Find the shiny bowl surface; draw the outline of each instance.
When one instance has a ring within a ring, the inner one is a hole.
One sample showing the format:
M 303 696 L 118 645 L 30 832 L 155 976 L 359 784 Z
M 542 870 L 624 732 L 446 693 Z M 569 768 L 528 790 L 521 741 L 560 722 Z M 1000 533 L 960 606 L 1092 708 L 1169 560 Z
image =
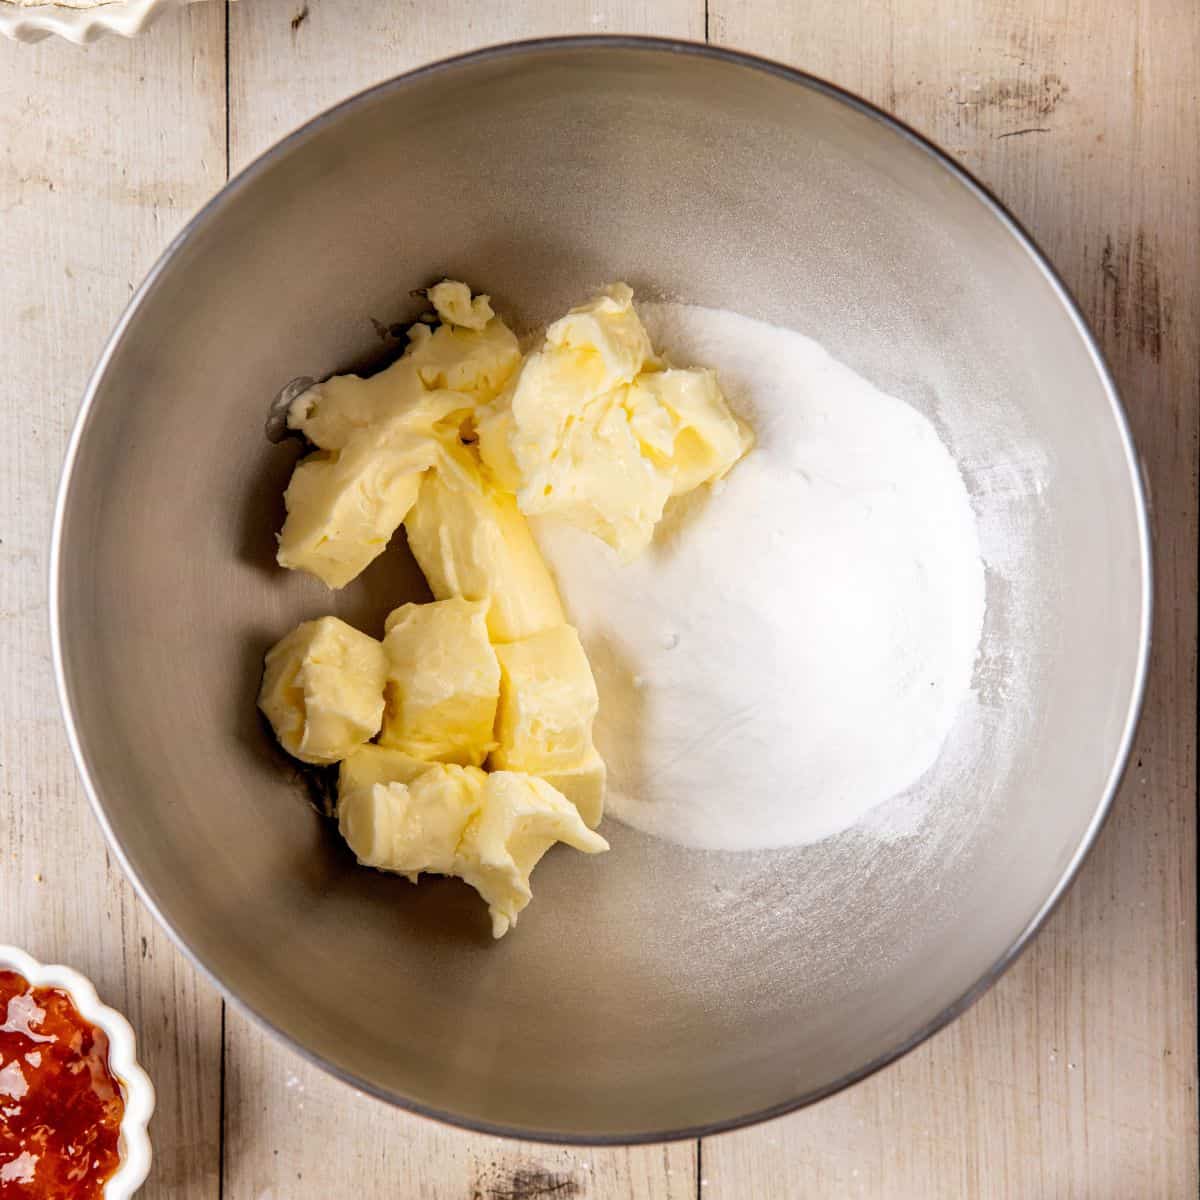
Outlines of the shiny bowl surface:
M 312 1060 L 391 1102 L 477 1128 L 547 1139 L 621 1141 L 691 1135 L 782 1112 L 841 1088 L 909 1048 L 955 1015 L 1011 961 L 1070 881 L 1109 807 L 1140 705 L 1148 640 L 1150 573 L 1143 493 L 1124 415 L 1094 343 L 1062 285 L 1023 233 L 986 193 L 920 138 L 851 96 L 785 68 L 705 47 L 617 38 L 530 43 L 480 52 L 390 81 L 304 126 L 235 179 L 175 241 L 136 297 L 100 361 L 70 447 L 54 539 L 53 624 L 61 692 L 79 763 L 108 836 L 143 895 L 185 949 L 235 999 Z M 796 328 L 939 423 L 984 514 L 988 609 L 977 680 L 984 731 L 967 772 L 936 766 L 922 786 L 928 802 L 908 835 L 862 829 L 811 847 L 746 855 L 684 851 L 607 822 L 613 853 L 594 861 L 556 852 L 537 870 L 535 902 L 513 935 L 493 945 L 482 906 L 463 885 L 438 879 L 418 887 L 356 867 L 260 724 L 253 704 L 264 650 L 297 621 L 332 610 L 368 629 L 423 585 L 405 549 L 395 548 L 341 595 L 273 566 L 274 536 L 296 447 L 271 445 L 262 433 L 270 400 L 290 378 L 356 368 L 387 355 L 387 327 L 419 311 L 411 291 L 446 275 L 466 278 L 531 327 L 610 280 Z

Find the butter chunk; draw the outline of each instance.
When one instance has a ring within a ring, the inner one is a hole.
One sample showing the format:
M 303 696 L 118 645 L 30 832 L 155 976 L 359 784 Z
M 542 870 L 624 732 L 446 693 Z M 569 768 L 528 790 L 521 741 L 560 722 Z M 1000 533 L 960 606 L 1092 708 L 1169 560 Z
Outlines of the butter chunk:
M 504 322 L 493 315 L 487 296 L 471 298 L 467 285 L 446 281 L 429 292 L 445 324 L 435 330 L 421 324 L 412 325 L 404 354 L 387 368 L 367 378 L 351 374 L 334 376 L 309 388 L 290 403 L 287 424 L 322 449 L 340 449 L 358 432 L 385 423 L 405 423 L 411 432 L 428 430 L 456 410 L 468 412 L 495 399 L 515 373 L 521 358 L 518 340 Z
M 333 616 L 302 623 L 268 651 L 258 703 L 286 751 L 305 762 L 325 764 L 340 761 L 379 731 L 383 714 L 387 658 L 380 643 Z
M 509 642 L 565 622 L 565 616 L 556 587 L 514 498 L 495 488 L 479 469 L 468 447 L 445 446 L 437 469 L 425 476 L 417 499 L 405 521 L 409 545 L 437 600 L 459 596 L 468 600 L 489 602 L 487 625 L 492 642 Z
M 343 759 L 339 768 L 338 784 L 339 796 L 343 797 L 352 791 L 370 790 L 375 784 L 397 782 L 408 783 L 430 768 L 430 763 L 399 750 L 370 743 L 359 747 Z
M 402 434 L 430 436 L 439 422 L 445 422 L 457 411 L 470 411 L 474 403 L 472 397 L 446 388 L 430 389 L 422 381 L 417 365 L 409 358 L 402 358 L 386 369 L 368 378 L 351 375 L 334 376 L 309 388 L 293 400 L 288 410 L 288 427 L 303 433 L 314 445 L 327 450 L 340 449 L 363 431 L 373 431 L 377 441 L 396 438 Z
M 672 474 L 643 453 L 618 392 L 589 402 L 583 409 L 544 468 L 533 475 L 518 494 L 520 508 L 528 515 L 553 515 L 593 534 L 612 547 L 623 561 L 629 561 L 648 546 L 672 491 Z
M 749 449 L 753 439 L 728 408 L 713 371 L 669 369 L 655 355 L 626 284 L 616 284 L 549 327 L 542 345 L 529 355 L 507 389 L 475 414 L 479 455 L 498 485 L 515 494 L 523 514 L 556 516 L 599 537 L 627 562 L 647 547 L 669 498 L 721 477 Z
M 339 775 L 339 830 L 361 864 L 402 874 L 415 883 L 422 872 L 458 876 L 475 888 L 489 905 L 495 938 L 504 935 L 531 900 L 530 875 L 537 863 L 557 840 L 589 854 L 609 849 L 606 840 L 588 829 L 572 804 L 543 780 L 510 772 L 486 773 L 474 767 L 424 762 L 398 751 L 366 745 L 344 761 Z
M 424 769 L 412 776 L 402 763 L 397 777 L 355 787 L 353 770 L 343 772 L 339 781 L 338 828 L 361 864 L 406 875 L 414 883 L 421 872 L 456 874 L 457 852 L 467 826 L 479 811 L 486 775 L 481 769 L 456 765 L 422 763 Z
M 623 393 L 622 402 L 627 411 L 632 431 L 650 456 L 671 476 L 671 495 L 679 495 L 723 476 L 753 445 L 752 433 L 730 412 L 714 371 L 707 369 L 668 369 L 641 374 Z
M 600 824 L 603 817 L 606 786 L 606 765 L 598 752 L 592 747 L 585 754 L 581 760 L 572 766 L 536 771 L 536 775 L 558 791 L 575 806 L 587 826 L 594 829 Z
M 545 340 L 548 352 L 559 357 L 572 359 L 575 377 L 586 380 L 592 395 L 599 395 L 633 379 L 653 355 L 648 335 L 634 307 L 632 289 L 625 283 L 616 283 L 603 290 L 598 296 L 575 308 L 548 327 Z
M 691 443 L 680 430 L 706 397 L 683 396 L 684 415 L 678 415 L 661 401 L 658 382 L 639 390 L 639 381 L 662 372 L 626 284 L 617 284 L 548 327 L 543 344 L 528 356 L 512 383 L 495 401 L 475 413 L 480 456 L 499 485 L 515 494 L 523 514 L 555 516 L 588 531 L 610 545 L 624 562 L 633 558 L 649 544 L 668 498 L 698 472 Z M 641 429 L 636 427 L 627 399 L 632 393 Z M 667 390 L 673 396 L 683 385 L 673 380 Z
M 305 570 L 337 589 L 351 581 L 382 551 L 417 499 L 421 473 L 433 465 L 442 443 L 455 443 L 460 428 L 479 405 L 495 399 L 516 369 L 521 357 L 515 336 L 498 318 L 492 317 L 479 329 L 443 325 L 434 331 L 420 324 L 413 327 L 405 354 L 389 368 L 369 378 L 337 376 L 313 386 L 290 404 L 288 422 L 321 449 L 297 465 L 285 496 L 288 517 L 280 536 L 278 562 L 288 568 Z
M 432 464 L 438 451 L 432 438 L 403 438 L 394 442 L 365 433 L 338 450 L 314 452 L 297 464 L 285 494 L 287 517 L 278 539 L 277 562 L 286 568 L 304 570 L 320 579 L 331 588 L 341 588 L 363 571 L 383 550 L 418 498 L 422 473 Z
M 472 297 L 470 288 L 463 282 L 446 279 L 428 289 L 428 297 L 442 322 L 474 330 L 482 330 L 494 316 L 489 296 L 483 295 Z
M 624 284 L 616 284 L 594 299 L 576 308 L 548 328 L 543 345 L 528 355 L 509 388 L 477 416 L 480 454 L 499 484 L 521 497 L 522 506 L 546 485 L 539 475 L 547 469 L 571 427 L 588 403 L 633 380 L 651 355 L 650 341 L 632 303 L 632 291 Z
M 385 713 L 379 740 L 381 745 L 402 750 L 418 758 L 480 766 L 492 748 L 499 687 L 499 666 L 488 636 L 486 620 L 487 604 L 455 597 L 427 604 L 405 604 L 387 617 L 384 647 L 388 660 Z
M 598 694 L 588 660 L 574 628 L 564 624 L 512 643 L 495 647 L 501 670 L 500 697 L 496 725 L 496 746 L 490 762 L 496 768 L 537 773 L 572 768 L 584 760 L 592 749 L 592 728 L 598 708 Z
M 474 405 L 486 404 L 497 398 L 517 369 L 521 358 L 519 345 L 514 333 L 498 318 L 493 318 L 480 330 L 445 323 L 434 330 L 419 324 L 411 327 L 409 346 L 401 362 L 415 369 L 422 385 L 431 390 L 448 389 L 462 393 Z
M 540 778 L 501 770 L 487 776 L 479 809 L 467 826 L 459 848 L 453 872 L 475 888 L 488 905 L 495 939 L 505 935 L 532 898 L 529 878 L 535 866 L 554 843 L 560 841 L 590 855 L 608 850 L 607 840 L 587 828 L 573 804 Z

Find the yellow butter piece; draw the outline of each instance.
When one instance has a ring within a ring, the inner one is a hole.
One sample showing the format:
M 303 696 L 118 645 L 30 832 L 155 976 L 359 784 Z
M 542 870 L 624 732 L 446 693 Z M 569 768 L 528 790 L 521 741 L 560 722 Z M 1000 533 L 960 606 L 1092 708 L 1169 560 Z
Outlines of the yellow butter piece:
M 495 647 L 501 670 L 500 696 L 496 725 L 497 746 L 490 759 L 493 767 L 541 774 L 579 765 L 592 749 L 592 727 L 598 708 L 598 695 L 591 669 L 575 629 L 564 624 L 512 643 Z
M 465 395 L 473 405 L 487 404 L 498 396 L 518 367 L 521 358 L 519 345 L 514 334 L 499 318 L 493 318 L 480 330 L 445 323 L 433 331 L 421 324 L 411 328 L 406 356 L 400 361 L 414 368 L 422 384 L 428 389 L 450 389 Z
M 648 546 L 668 498 L 720 477 L 748 450 L 751 439 L 728 409 L 713 371 L 668 369 L 656 358 L 626 285 L 618 284 L 550 326 L 542 345 L 530 355 L 503 394 L 475 414 L 480 456 L 499 485 L 516 494 L 521 511 L 529 515 L 554 515 L 608 542 L 626 562 Z
M 423 472 L 434 462 L 437 452 L 436 442 L 429 437 L 403 438 L 393 442 L 365 431 L 338 450 L 314 452 L 297 464 L 285 494 L 287 517 L 278 538 L 277 562 L 286 568 L 304 570 L 336 589 L 350 582 L 381 554 L 417 499 Z
M 594 829 L 600 824 L 603 817 L 606 786 L 606 765 L 597 750 L 591 747 L 574 766 L 536 771 L 537 776 L 556 789 L 574 805 L 587 826 Z
M 672 490 L 672 474 L 644 453 L 621 400 L 625 388 L 585 404 L 545 467 L 532 475 L 518 494 L 520 508 L 528 515 L 552 515 L 587 531 L 610 545 L 623 561 L 629 561 L 648 546 Z
M 445 599 L 455 596 L 489 603 L 487 623 L 492 642 L 509 642 L 564 622 L 565 617 L 557 589 L 513 496 L 497 490 L 480 470 L 469 448 L 452 445 L 445 446 L 437 468 L 423 479 L 417 500 L 404 522 L 409 545 L 436 598 Z
M 344 796 L 350 792 L 360 790 L 368 790 L 378 783 L 402 782 L 407 784 L 430 768 L 430 763 L 399 750 L 368 743 L 357 748 L 343 759 L 339 767 L 338 782 L 339 796 Z
M 396 748 L 423 759 L 481 766 L 492 746 L 499 687 L 499 665 L 489 639 L 486 622 L 487 604 L 455 597 L 427 604 L 407 604 L 393 611 L 387 619 L 383 646 L 389 659 L 385 711 L 379 744 Z
M 483 295 L 472 297 L 470 288 L 462 282 L 446 279 L 428 289 L 428 298 L 433 305 L 440 319 L 446 323 L 474 330 L 482 330 L 494 316 L 489 296 Z
M 632 290 L 626 283 L 615 283 L 587 302 L 570 310 L 566 315 L 548 327 L 545 340 L 548 353 L 562 359 L 573 359 L 572 377 L 581 382 L 589 393 L 585 399 L 610 391 L 617 385 L 632 381 L 653 355 L 649 337 L 634 307 Z
M 544 489 L 546 481 L 541 478 L 586 404 L 635 379 L 651 352 L 649 339 L 632 303 L 632 291 L 625 284 L 616 284 L 587 303 L 576 308 L 548 328 L 542 346 L 528 355 L 507 390 L 476 416 L 481 457 L 500 486 L 520 495 L 523 509 L 534 494 Z
M 559 840 L 589 855 L 608 850 L 608 841 L 586 827 L 574 805 L 543 780 L 531 776 L 500 770 L 487 776 L 479 809 L 467 826 L 458 850 L 453 872 L 475 888 L 488 905 L 493 925 L 493 936 L 500 939 L 517 921 L 519 914 L 531 901 L 530 874 L 549 848 Z
M 367 379 L 352 375 L 336 376 L 305 391 L 289 407 L 288 422 L 321 449 L 298 464 L 285 496 L 288 516 L 280 536 L 278 560 L 285 567 L 307 571 L 337 589 L 355 578 L 383 549 L 416 500 L 422 472 L 434 463 L 440 442 L 453 440 L 478 405 L 495 399 L 521 360 L 516 338 L 503 322 L 493 316 L 477 329 L 446 324 L 433 331 L 423 325 L 413 326 L 405 354 L 392 366 Z
M 429 389 L 422 383 L 415 363 L 403 357 L 382 372 L 368 378 L 351 375 L 334 376 L 311 387 L 291 402 L 288 412 L 288 427 L 301 432 L 317 447 L 330 450 L 340 449 L 361 433 L 370 432 L 376 443 L 404 436 L 430 435 L 436 424 L 458 410 L 469 411 L 473 403 L 470 398 L 448 389 Z
M 462 290 L 442 294 L 443 306 L 475 323 L 463 328 L 464 322 L 448 323 L 435 330 L 419 323 L 411 327 L 405 352 L 394 364 L 366 379 L 352 374 L 335 376 L 306 390 L 289 405 L 288 426 L 303 433 L 316 447 L 333 450 L 343 447 L 355 434 L 387 424 L 391 432 L 429 433 L 436 422 L 448 422 L 451 413 L 469 414 L 476 406 L 493 401 L 512 377 L 521 359 L 517 339 L 501 319 L 493 317 L 486 296 L 472 301 L 467 286 L 449 281 L 438 286 Z M 444 320 L 454 319 L 441 312 Z
M 351 777 L 344 774 L 339 782 L 338 820 L 340 833 L 362 864 L 408 876 L 414 883 L 421 872 L 455 874 L 458 850 L 468 824 L 479 811 L 486 775 L 479 768 L 423 762 L 423 770 L 412 776 L 402 766 L 399 778 L 379 781 L 366 786 L 351 786 Z
M 332 763 L 344 758 L 379 731 L 383 713 L 387 658 L 380 643 L 333 616 L 302 623 L 267 652 L 258 703 L 286 751 L 308 763 Z
M 622 394 L 621 403 L 628 413 L 630 428 L 650 458 L 671 476 L 671 495 L 679 495 L 720 478 L 753 446 L 753 434 L 730 412 L 714 371 L 707 369 L 669 369 L 641 374 Z
M 573 804 L 543 780 L 513 772 L 486 773 L 474 767 L 424 762 L 396 750 L 365 745 L 343 762 L 339 777 L 338 828 L 359 861 L 365 865 L 406 875 L 413 883 L 424 872 L 458 876 L 477 890 L 490 908 L 495 938 L 504 935 L 531 900 L 530 875 L 537 863 L 557 840 L 584 852 L 596 853 L 609 849 L 606 840 L 588 829 Z

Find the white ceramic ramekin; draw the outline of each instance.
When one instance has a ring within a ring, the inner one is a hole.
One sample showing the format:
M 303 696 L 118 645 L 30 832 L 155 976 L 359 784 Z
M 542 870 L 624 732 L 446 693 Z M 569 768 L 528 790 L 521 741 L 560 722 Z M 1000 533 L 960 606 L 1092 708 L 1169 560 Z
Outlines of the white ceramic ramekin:
M 78 44 L 89 43 L 106 34 L 113 33 L 130 38 L 142 32 L 162 12 L 192 2 L 192 0 L 115 0 L 86 7 L 72 7 L 69 3 L 42 3 L 21 6 L 8 0 L 0 0 L 0 34 L 19 41 L 34 42 L 54 34 Z
M 119 1133 L 120 1166 L 105 1186 L 105 1200 L 129 1200 L 145 1180 L 151 1164 L 151 1148 L 147 1128 L 155 1106 L 155 1092 L 149 1077 L 136 1061 L 135 1034 L 126 1018 L 101 1002 L 92 983 L 78 972 L 65 966 L 42 964 L 27 953 L 13 946 L 0 944 L 0 970 L 14 970 L 34 986 L 55 988 L 67 993 L 83 1018 L 104 1032 L 109 1040 L 109 1068 L 122 1087 L 125 1109 Z

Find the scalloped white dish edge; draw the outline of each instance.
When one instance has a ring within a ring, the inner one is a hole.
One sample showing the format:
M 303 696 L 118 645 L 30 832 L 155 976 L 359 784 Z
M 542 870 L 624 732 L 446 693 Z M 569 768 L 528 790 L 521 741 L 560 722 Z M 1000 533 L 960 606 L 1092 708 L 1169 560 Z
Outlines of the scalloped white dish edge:
M 123 1015 L 102 1003 L 92 983 L 80 973 L 63 965 L 41 963 L 26 952 L 12 945 L 0 944 L 0 969 L 10 969 L 20 973 L 32 986 L 56 988 L 66 992 L 82 1016 L 105 1033 L 109 1040 L 109 1067 L 122 1086 L 125 1108 L 119 1132 L 120 1166 L 105 1185 L 104 1200 L 129 1200 L 145 1181 L 151 1164 L 152 1154 L 147 1127 L 155 1107 L 155 1091 L 149 1077 L 136 1060 L 136 1040 L 132 1027 Z
M 35 42 L 53 34 L 77 44 L 89 43 L 106 34 L 113 33 L 126 37 L 137 36 L 165 10 L 186 5 L 195 0 L 114 0 L 85 8 L 71 8 L 51 3 L 25 7 L 0 0 L 0 34 L 21 42 Z

